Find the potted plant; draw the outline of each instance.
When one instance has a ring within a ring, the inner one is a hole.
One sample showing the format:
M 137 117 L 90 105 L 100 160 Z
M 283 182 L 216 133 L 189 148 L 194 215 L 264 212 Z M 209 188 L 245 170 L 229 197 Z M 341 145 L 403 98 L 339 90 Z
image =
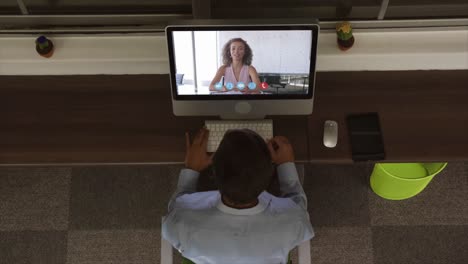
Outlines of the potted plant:
M 41 36 L 37 38 L 35 42 L 36 44 L 36 51 L 42 56 L 46 58 L 50 58 L 53 54 L 54 50 L 54 46 L 52 41 L 48 39 L 44 36 Z
M 348 22 L 337 23 L 336 29 L 337 37 L 337 41 L 338 45 L 341 50 L 345 51 L 352 47 L 355 41 L 353 36 L 351 24 Z

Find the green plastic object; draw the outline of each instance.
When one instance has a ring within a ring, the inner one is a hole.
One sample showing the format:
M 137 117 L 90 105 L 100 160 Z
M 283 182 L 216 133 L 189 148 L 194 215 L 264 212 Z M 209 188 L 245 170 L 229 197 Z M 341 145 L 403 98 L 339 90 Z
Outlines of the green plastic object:
M 446 167 L 447 163 L 376 163 L 370 178 L 370 184 L 373 191 L 378 195 L 386 199 L 395 200 L 403 200 L 414 196 L 421 192 L 429 183 L 433 177 L 443 170 Z
M 188 259 L 184 257 L 182 257 L 182 264 L 195 264 L 195 263 Z

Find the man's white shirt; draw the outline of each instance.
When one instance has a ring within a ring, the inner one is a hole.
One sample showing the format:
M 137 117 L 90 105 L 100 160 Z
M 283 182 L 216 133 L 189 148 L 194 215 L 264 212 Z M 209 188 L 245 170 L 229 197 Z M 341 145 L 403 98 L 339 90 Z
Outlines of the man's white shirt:
M 177 189 L 169 203 L 169 213 L 164 218 L 162 225 L 162 236 L 185 257 L 198 264 L 277 264 L 287 263 L 289 251 L 302 242 L 311 239 L 314 235 L 307 210 L 307 199 L 299 180 L 296 168 L 293 162 L 281 164 L 277 169 L 282 197 L 277 197 L 265 191 L 258 196 L 259 203 L 254 207 L 246 209 L 237 209 L 226 206 L 221 200 L 220 191 L 196 192 L 196 189 L 199 173 L 189 169 L 183 169 L 180 174 Z

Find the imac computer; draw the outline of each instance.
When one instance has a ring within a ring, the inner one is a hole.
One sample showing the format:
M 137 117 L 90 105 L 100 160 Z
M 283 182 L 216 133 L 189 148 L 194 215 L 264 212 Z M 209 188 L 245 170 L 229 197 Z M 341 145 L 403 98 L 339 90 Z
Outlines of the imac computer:
M 166 27 L 166 33 L 169 55 L 173 110 L 176 116 L 217 116 L 222 119 L 237 120 L 262 119 L 270 115 L 308 115 L 312 113 L 314 96 L 315 73 L 319 27 L 317 20 L 290 19 L 288 20 L 194 20 L 181 22 Z

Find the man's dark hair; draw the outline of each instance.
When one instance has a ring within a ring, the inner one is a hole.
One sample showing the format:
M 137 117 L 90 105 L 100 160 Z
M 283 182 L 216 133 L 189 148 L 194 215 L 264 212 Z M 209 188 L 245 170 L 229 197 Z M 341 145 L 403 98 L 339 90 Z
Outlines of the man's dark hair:
M 233 42 L 239 42 L 243 43 L 245 48 L 244 51 L 243 64 L 245 65 L 249 65 L 249 67 L 252 63 L 253 54 L 252 50 L 245 40 L 241 38 L 233 38 L 228 41 L 224 46 L 222 51 L 223 59 L 223 64 L 227 66 L 231 65 L 232 63 L 232 59 L 230 51 L 230 47 Z
M 245 204 L 253 201 L 269 186 L 272 176 L 274 170 L 269 150 L 266 143 L 263 138 L 253 131 L 246 129 L 241 129 L 237 130 L 230 130 L 226 133 L 219 146 L 213 158 L 213 167 L 220 193 L 236 204 Z

